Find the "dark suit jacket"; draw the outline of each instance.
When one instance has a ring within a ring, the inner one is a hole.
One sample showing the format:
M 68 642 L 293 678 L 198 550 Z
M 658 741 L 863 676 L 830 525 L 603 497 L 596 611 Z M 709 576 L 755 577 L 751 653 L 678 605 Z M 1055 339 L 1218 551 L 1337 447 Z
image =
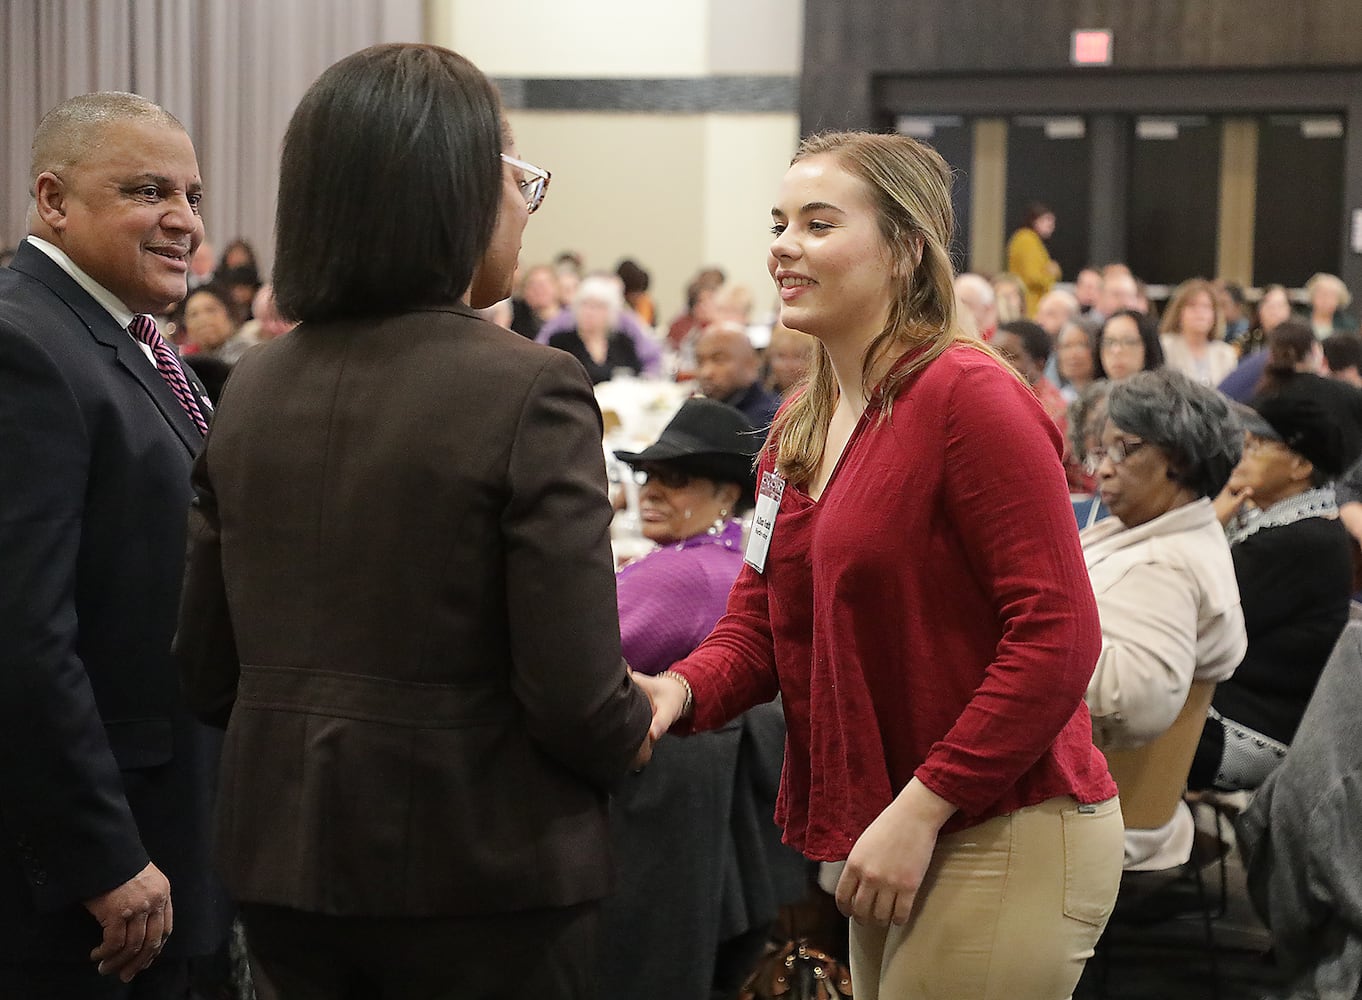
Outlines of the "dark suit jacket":
M 734 393 L 723 401 L 743 413 L 757 430 L 764 431 L 769 428 L 780 406 L 781 401 L 780 397 L 766 390 L 759 380 L 745 388 Z
M 181 708 L 170 652 L 183 563 L 183 510 L 190 497 L 189 469 L 201 435 L 139 347 L 89 295 L 43 253 L 25 242 L 0 277 L 0 880 L 0 957 L 86 959 L 101 932 L 80 903 L 126 881 L 153 860 L 170 881 L 176 919 L 170 955 L 209 952 L 225 932 L 224 895 L 209 876 L 207 835 L 219 739 Z
M 206 718 L 229 718 L 219 812 L 219 864 L 236 899 L 324 913 L 382 916 L 456 915 L 570 904 L 600 898 L 610 887 L 605 791 L 626 771 L 651 719 L 647 700 L 626 677 L 620 654 L 600 421 L 589 384 L 576 360 L 450 306 L 378 320 L 306 325 L 243 356 L 229 381 L 195 472 L 188 567 L 177 643 L 187 695 Z

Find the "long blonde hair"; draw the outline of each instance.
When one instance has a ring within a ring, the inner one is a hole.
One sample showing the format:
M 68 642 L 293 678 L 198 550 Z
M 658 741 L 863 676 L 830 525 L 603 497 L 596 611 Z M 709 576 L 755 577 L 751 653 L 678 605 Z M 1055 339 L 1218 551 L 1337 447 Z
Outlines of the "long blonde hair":
M 1176 288 L 1161 321 L 1159 328 L 1159 333 L 1181 334 L 1182 313 L 1195 295 L 1204 294 L 1208 296 L 1214 313 L 1214 322 L 1207 339 L 1212 342 L 1224 339 L 1226 326 L 1223 312 L 1213 284 L 1204 278 L 1193 278 L 1185 281 Z
M 894 262 L 894 293 L 885 327 L 867 346 L 862 363 L 862 384 L 867 397 L 875 397 L 882 418 L 888 418 L 895 398 L 908 381 L 955 343 L 965 344 L 997 358 L 995 353 L 965 329 L 957 320 L 952 268 L 948 250 L 954 226 L 949 167 L 935 150 L 904 135 L 838 131 L 804 138 L 791 164 L 821 154 L 834 154 L 846 171 L 864 181 L 877 211 L 880 231 Z M 818 471 L 826 441 L 827 429 L 838 400 L 839 389 L 826 347 L 819 341 L 815 349 L 805 390 L 776 417 L 769 440 L 776 443 L 776 469 L 790 481 L 801 484 L 812 480 Z M 875 374 L 886 361 L 916 350 L 917 355 L 873 385 Z

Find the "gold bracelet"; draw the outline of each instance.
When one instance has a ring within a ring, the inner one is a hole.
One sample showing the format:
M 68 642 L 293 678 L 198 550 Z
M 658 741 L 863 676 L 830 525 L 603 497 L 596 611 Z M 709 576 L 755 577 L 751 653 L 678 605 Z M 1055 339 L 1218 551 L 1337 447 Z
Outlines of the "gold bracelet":
M 679 718 L 685 718 L 692 713 L 694 705 L 694 697 L 691 685 L 683 675 L 671 670 L 665 670 L 657 676 L 662 677 L 668 677 L 678 681 L 685 691 L 685 698 Z

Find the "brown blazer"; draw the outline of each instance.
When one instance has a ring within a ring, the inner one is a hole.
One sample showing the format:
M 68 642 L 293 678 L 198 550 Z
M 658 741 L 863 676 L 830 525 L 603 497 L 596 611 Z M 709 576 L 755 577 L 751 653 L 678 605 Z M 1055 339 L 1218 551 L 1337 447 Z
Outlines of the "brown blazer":
M 176 649 L 189 702 L 206 719 L 228 720 L 217 826 L 219 867 L 236 899 L 333 914 L 384 916 L 462 915 L 572 904 L 601 897 L 611 889 L 605 792 L 625 772 L 650 723 L 648 699 L 628 681 L 620 652 L 599 413 L 584 372 L 576 360 L 449 306 L 378 320 L 308 325 L 246 354 L 228 383 L 195 471 L 188 560 Z

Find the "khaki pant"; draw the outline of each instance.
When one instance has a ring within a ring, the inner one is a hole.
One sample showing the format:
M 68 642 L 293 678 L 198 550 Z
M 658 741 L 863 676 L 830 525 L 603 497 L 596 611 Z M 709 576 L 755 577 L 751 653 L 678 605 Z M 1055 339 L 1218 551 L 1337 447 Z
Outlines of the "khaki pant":
M 1120 882 L 1123 856 L 1123 822 L 1116 798 L 1094 806 L 1080 806 L 1065 796 L 1022 809 L 961 832 L 941 837 L 907 925 L 885 928 L 851 923 L 851 970 L 855 1000 L 1064 1000 L 1070 996 L 1113 908 Z

